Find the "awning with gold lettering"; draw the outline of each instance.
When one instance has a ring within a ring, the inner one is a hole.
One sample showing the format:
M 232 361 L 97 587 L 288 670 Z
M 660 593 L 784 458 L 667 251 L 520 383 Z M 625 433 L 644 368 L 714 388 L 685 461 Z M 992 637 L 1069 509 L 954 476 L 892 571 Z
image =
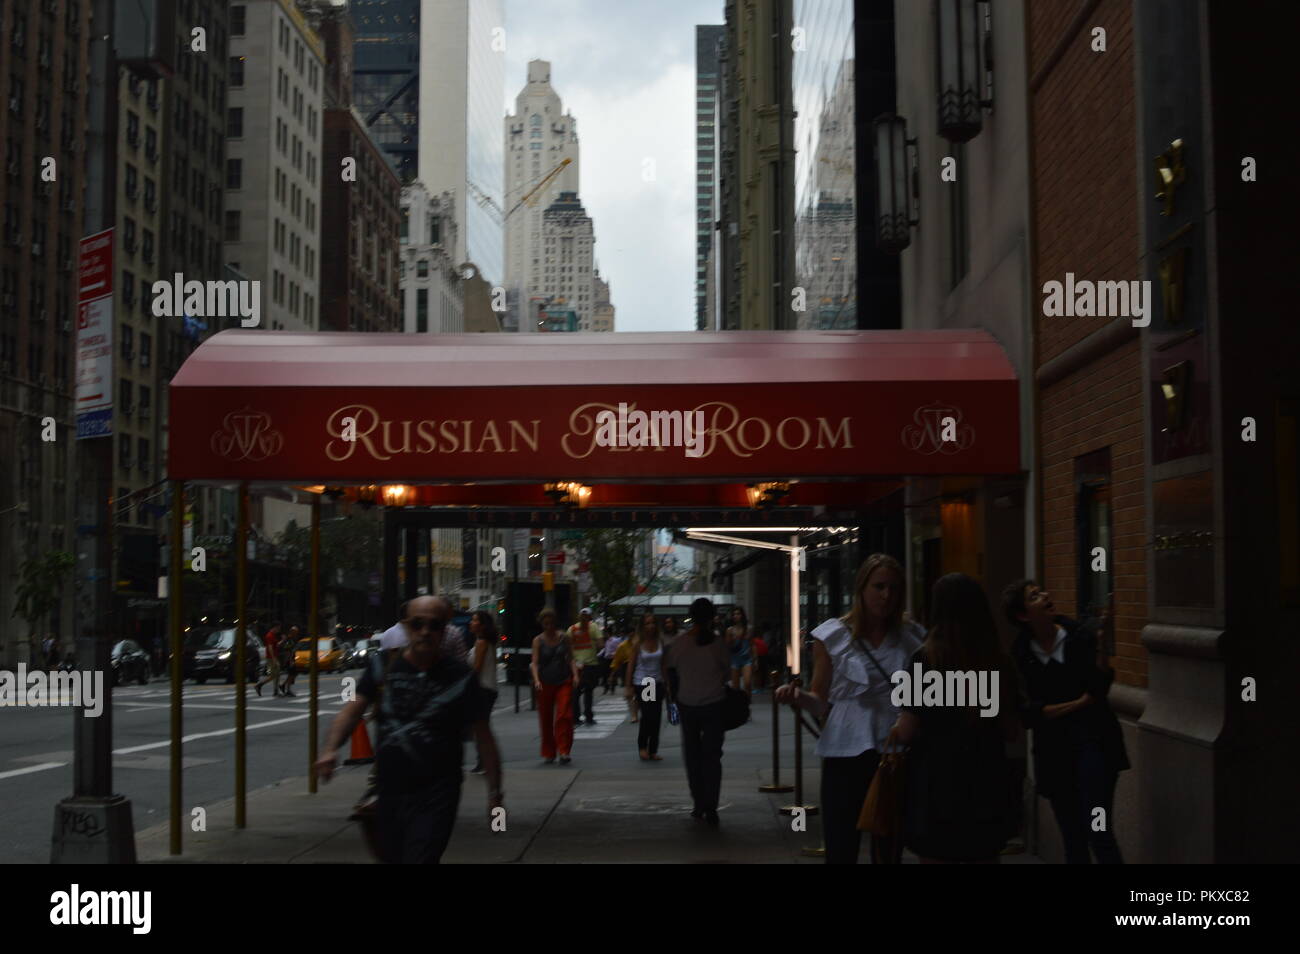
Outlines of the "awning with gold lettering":
M 169 478 L 194 481 L 315 484 L 512 482 L 554 480 L 621 482 L 854 479 L 927 474 L 1000 474 L 1020 472 L 1018 388 L 1013 368 L 997 340 L 982 330 L 942 331 L 412 335 L 229 330 L 204 341 L 177 373 L 170 386 Z

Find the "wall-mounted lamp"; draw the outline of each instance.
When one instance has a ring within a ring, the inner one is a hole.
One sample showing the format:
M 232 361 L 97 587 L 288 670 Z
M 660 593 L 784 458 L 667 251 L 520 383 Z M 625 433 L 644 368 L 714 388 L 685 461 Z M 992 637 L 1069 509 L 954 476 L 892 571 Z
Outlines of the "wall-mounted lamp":
M 591 494 L 591 488 L 575 481 L 563 481 L 559 482 L 551 482 L 544 484 L 544 492 L 558 506 L 569 508 L 585 508 Z
M 919 224 L 919 174 L 917 170 L 917 139 L 908 139 L 905 118 L 892 114 L 882 114 L 873 121 L 873 149 L 876 175 L 875 196 L 878 221 L 876 244 L 883 251 L 897 253 L 909 246 L 911 226 Z
M 385 485 L 382 489 L 382 499 L 385 506 L 396 507 L 404 507 L 414 496 L 414 488 L 404 485 Z
M 992 41 L 990 4 L 985 0 L 937 0 L 937 65 L 938 135 L 953 143 L 968 142 L 982 131 L 982 109 L 992 109 Z
M 777 504 L 781 499 L 789 494 L 791 486 L 790 481 L 771 481 L 747 485 L 746 491 L 749 504 L 754 509 L 768 510 Z

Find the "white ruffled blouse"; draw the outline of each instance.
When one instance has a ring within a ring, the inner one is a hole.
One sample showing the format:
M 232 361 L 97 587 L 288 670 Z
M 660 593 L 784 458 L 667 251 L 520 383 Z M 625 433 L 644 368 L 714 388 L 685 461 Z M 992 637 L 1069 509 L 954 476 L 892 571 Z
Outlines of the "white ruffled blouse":
M 816 747 L 816 753 L 822 757 L 855 757 L 868 750 L 882 748 L 899 713 L 890 700 L 893 687 L 870 660 L 860 646 L 854 644 L 848 627 L 837 617 L 820 624 L 810 635 L 822 641 L 832 663 L 832 679 L 828 697 L 831 708 Z M 903 623 L 900 630 L 889 633 L 878 648 L 871 648 L 871 653 L 887 674 L 905 670 L 909 660 L 924 640 L 924 631 L 916 623 Z

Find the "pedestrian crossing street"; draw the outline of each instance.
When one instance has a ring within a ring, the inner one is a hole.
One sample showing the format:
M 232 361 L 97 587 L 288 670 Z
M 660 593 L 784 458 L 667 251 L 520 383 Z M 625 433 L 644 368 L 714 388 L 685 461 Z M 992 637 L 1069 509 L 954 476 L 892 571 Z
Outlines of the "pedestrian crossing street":
M 619 691 L 618 695 L 604 695 L 598 690 L 593 699 L 593 716 L 597 722 L 593 727 L 586 724 L 575 725 L 574 734 L 575 742 L 603 739 L 612 734 L 621 724 L 629 719 L 628 705 Z

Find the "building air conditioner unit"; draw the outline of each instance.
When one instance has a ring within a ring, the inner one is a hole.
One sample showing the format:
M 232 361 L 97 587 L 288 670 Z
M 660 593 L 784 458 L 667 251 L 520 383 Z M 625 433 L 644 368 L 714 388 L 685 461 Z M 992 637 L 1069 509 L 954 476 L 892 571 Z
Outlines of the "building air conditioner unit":
M 50 58 L 47 52 L 42 52 L 38 58 L 39 65 L 42 67 L 48 68 L 50 64 Z
M 64 333 L 69 333 L 72 329 L 71 322 L 65 319 L 61 324 L 61 331 Z
M 3 307 L 10 309 L 14 308 L 16 305 L 16 297 L 12 294 L 5 294 L 3 297 Z
M 11 97 L 9 103 L 10 111 L 16 114 L 20 113 L 21 107 L 21 101 L 16 97 Z
M 19 171 L 19 163 L 11 161 L 6 166 L 7 173 L 11 176 L 17 176 Z
M 73 271 L 73 260 L 70 258 L 64 258 L 61 263 L 60 270 L 65 273 Z
M 43 324 L 47 318 L 47 310 L 43 308 L 37 311 L 36 318 L 36 323 Z
M 40 243 L 33 243 L 32 248 L 32 257 L 40 257 L 43 251 L 42 247 Z

